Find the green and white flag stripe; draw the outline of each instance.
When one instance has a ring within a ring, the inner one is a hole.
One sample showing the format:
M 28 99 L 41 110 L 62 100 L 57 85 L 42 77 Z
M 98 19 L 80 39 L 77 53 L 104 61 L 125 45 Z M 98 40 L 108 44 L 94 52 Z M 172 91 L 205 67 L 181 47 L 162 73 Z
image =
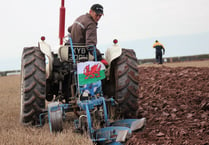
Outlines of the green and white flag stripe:
M 104 64 L 99 61 L 95 62 L 96 61 L 90 61 L 86 62 L 78 63 L 77 66 L 78 79 L 79 85 L 83 85 L 92 83 L 96 82 L 105 78 L 105 68 Z

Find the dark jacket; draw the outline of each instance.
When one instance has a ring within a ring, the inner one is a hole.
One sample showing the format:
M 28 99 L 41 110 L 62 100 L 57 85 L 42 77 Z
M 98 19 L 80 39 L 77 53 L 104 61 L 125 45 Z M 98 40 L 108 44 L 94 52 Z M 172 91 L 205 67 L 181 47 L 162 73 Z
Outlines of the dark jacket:
M 82 43 L 86 45 L 95 45 L 96 47 L 97 41 L 97 24 L 93 19 L 90 14 L 87 13 L 87 14 L 81 16 L 77 18 L 73 24 L 68 28 L 68 32 L 71 33 L 71 36 L 73 43 Z

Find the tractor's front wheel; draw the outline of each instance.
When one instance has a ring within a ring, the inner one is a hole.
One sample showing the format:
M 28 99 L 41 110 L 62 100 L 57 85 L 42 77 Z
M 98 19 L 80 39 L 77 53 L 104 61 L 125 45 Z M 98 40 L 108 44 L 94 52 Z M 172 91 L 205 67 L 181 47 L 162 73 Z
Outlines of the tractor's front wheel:
M 40 114 L 44 111 L 45 107 L 45 101 L 46 87 L 45 89 L 46 84 L 45 63 L 45 59 L 44 55 L 40 50 L 40 48 L 36 47 L 28 47 L 23 49 L 21 64 L 21 103 L 20 118 L 20 122 L 24 125 L 43 125 L 44 122 L 43 117 L 40 120 Z

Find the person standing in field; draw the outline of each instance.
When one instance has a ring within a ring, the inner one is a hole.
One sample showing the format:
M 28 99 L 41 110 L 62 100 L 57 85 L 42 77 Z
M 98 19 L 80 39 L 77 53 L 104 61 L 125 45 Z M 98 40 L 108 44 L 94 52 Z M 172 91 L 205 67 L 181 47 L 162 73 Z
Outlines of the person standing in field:
M 165 53 L 165 49 L 163 45 L 162 45 L 157 39 L 153 45 L 153 48 L 157 49 L 156 50 L 155 55 L 156 53 L 156 62 L 160 64 L 163 64 L 162 54 L 163 56 Z M 162 51 L 163 49 L 163 53 Z

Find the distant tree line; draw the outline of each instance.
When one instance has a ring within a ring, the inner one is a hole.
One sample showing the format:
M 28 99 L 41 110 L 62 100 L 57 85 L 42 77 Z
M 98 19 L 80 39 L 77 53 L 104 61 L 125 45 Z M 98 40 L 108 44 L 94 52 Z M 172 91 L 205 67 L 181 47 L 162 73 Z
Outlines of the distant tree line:
M 179 62 L 188 61 L 203 60 L 208 60 L 209 58 L 209 54 L 203 54 L 201 55 L 186 56 L 172 57 L 167 57 L 163 58 L 164 62 L 169 62 L 167 63 L 172 62 Z M 153 63 L 155 62 L 155 58 L 151 59 L 138 59 L 138 63 L 140 64 L 149 63 Z

